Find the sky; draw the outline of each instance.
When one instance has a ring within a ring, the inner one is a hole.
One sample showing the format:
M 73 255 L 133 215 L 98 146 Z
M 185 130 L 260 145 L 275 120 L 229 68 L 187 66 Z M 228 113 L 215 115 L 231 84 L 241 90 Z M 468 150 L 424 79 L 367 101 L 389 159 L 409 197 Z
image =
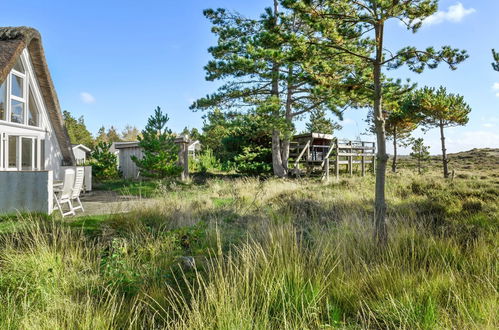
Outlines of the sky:
M 83 116 L 89 130 L 95 134 L 101 126 L 114 126 L 121 130 L 128 124 L 143 129 L 149 116 L 158 105 L 169 114 L 169 127 L 178 132 L 187 126 L 201 128 L 203 113 L 188 110 L 194 100 L 216 91 L 217 83 L 205 81 L 203 66 L 211 59 L 206 49 L 217 42 L 210 31 L 210 24 L 202 14 L 203 9 L 221 7 L 236 11 L 247 16 L 256 17 L 271 4 L 271 0 L 162 0 L 122 1 L 12 0 L 0 2 L 0 26 L 30 26 L 40 30 L 47 59 L 62 108 L 70 111 L 75 117 Z M 447 146 L 450 153 L 483 147 L 499 147 L 499 73 L 492 70 L 491 48 L 499 48 L 499 19 L 499 0 L 440 0 L 439 12 L 425 21 L 421 30 L 414 35 L 395 21 L 389 22 L 385 30 L 387 48 L 393 51 L 408 45 L 421 47 L 446 45 L 467 50 L 471 57 L 454 72 L 444 65 L 417 75 L 403 68 L 387 72 L 388 76 L 404 79 L 408 78 L 420 86 L 446 86 L 449 92 L 462 94 L 473 109 L 467 126 L 446 129 Z M 365 132 L 366 110 L 352 110 L 344 112 L 343 129 L 337 133 L 338 137 L 355 139 Z M 439 131 L 434 129 L 425 134 L 417 130 L 413 135 L 424 137 L 434 155 L 440 152 Z M 299 131 L 304 128 L 304 122 L 296 124 Z M 374 140 L 369 136 L 361 136 L 365 140 Z

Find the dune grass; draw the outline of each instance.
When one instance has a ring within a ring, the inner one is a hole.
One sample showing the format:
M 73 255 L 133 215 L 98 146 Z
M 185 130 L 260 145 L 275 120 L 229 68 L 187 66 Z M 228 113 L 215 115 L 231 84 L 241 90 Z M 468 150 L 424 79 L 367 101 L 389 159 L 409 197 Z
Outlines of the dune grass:
M 153 205 L 129 213 L 71 221 L 23 215 L 8 221 L 15 221 L 17 230 L 4 232 L 0 236 L 0 328 L 69 328 L 92 329 L 123 328 L 234 329 L 399 328 L 422 329 L 447 328 L 470 329 L 493 329 L 499 327 L 499 177 L 494 169 L 445 182 L 434 170 L 422 177 L 405 170 L 389 177 L 387 191 L 389 198 L 389 243 L 384 249 L 373 244 L 371 223 L 373 177 L 353 177 L 326 184 L 313 180 L 212 179 L 201 185 L 180 185 L 161 190 Z

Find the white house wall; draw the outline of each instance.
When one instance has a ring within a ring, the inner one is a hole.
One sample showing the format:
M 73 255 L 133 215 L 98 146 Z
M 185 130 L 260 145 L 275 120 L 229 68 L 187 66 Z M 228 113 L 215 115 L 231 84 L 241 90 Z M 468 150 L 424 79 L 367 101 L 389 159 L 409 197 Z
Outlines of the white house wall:
M 33 96 L 38 107 L 40 125 L 36 127 L 7 122 L 0 120 L 0 137 L 4 137 L 4 133 L 8 135 L 17 135 L 35 137 L 45 140 L 45 160 L 44 169 L 52 171 L 55 179 L 62 179 L 61 167 L 63 158 L 60 147 L 47 113 L 46 107 L 43 101 L 38 83 L 34 77 L 36 77 L 26 48 L 21 55 L 23 58 L 30 87 L 29 89 L 33 92 Z M 9 74 L 6 79 L 11 79 Z

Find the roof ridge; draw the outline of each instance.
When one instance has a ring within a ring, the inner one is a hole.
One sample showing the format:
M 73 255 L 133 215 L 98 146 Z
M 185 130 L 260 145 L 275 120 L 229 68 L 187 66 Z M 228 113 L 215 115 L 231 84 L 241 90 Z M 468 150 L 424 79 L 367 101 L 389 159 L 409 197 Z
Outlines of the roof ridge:
M 36 29 L 26 26 L 20 26 L 18 27 L 0 27 L 0 40 L 16 40 L 20 39 L 25 40 L 31 39 L 35 37 L 40 38 L 40 34 L 39 33 Z

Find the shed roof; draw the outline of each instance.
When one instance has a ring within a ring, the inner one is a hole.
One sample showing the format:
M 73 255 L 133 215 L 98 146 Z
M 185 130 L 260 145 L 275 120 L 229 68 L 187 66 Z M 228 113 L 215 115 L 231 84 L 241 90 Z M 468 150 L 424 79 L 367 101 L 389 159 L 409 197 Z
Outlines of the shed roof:
M 331 134 L 317 133 L 305 133 L 301 134 L 293 136 L 293 139 L 301 139 L 306 138 L 311 139 L 309 138 L 316 139 L 333 140 L 334 138 L 335 137 Z
M 65 127 L 59 102 L 48 67 L 44 53 L 40 33 L 36 30 L 29 27 L 0 27 L 0 82 L 4 81 L 20 56 L 24 48 L 27 48 L 29 53 L 43 100 L 49 116 L 50 121 L 60 147 L 64 160 L 65 164 L 74 164 L 75 162 L 69 137 Z
M 82 144 L 72 144 L 72 149 L 78 148 L 83 150 L 87 152 L 91 152 L 91 149 L 88 147 Z
M 134 148 L 139 147 L 139 141 L 132 141 L 128 142 L 117 142 L 113 143 L 114 148 L 117 149 Z

